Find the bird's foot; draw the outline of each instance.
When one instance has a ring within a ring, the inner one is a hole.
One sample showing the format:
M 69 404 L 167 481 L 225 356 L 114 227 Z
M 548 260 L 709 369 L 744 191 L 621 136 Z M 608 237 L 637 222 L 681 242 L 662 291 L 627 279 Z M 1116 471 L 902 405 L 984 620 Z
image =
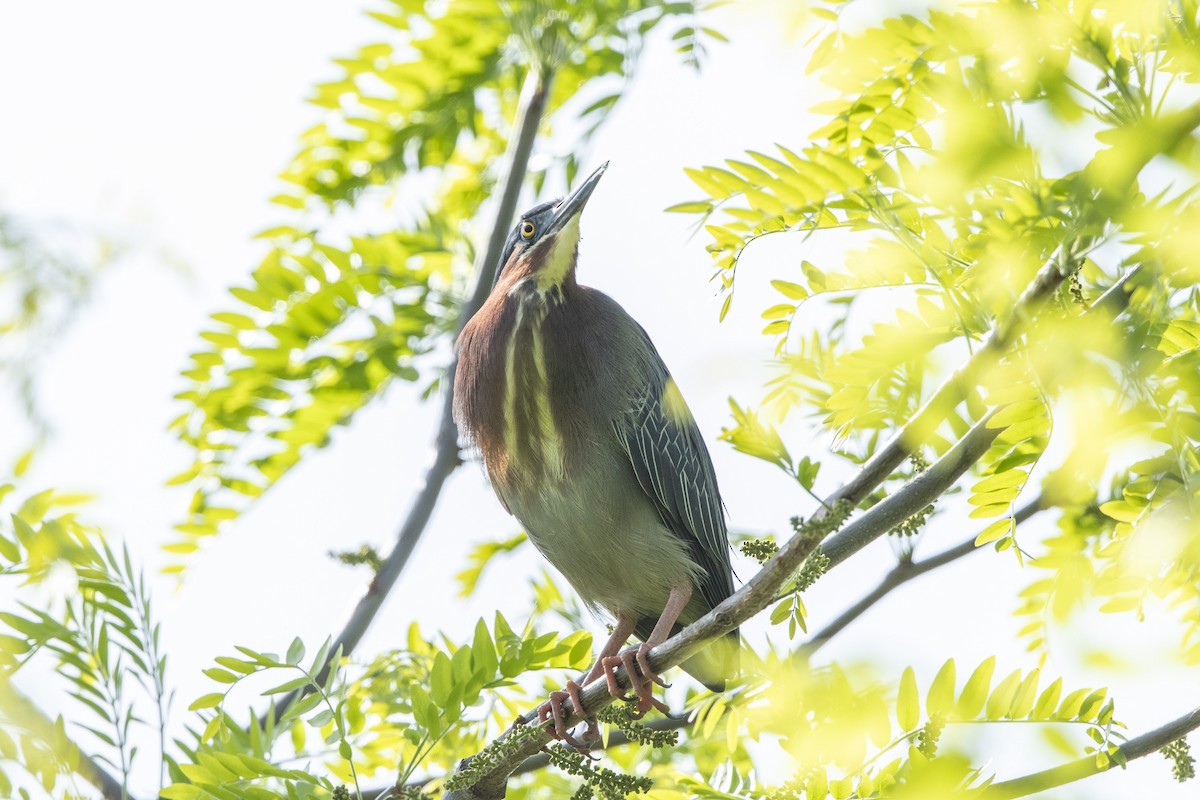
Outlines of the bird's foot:
M 648 660 L 648 654 L 651 648 L 647 643 L 639 643 L 603 660 L 603 668 L 609 691 L 612 696 L 618 698 L 624 696 L 624 691 L 616 681 L 615 670 L 623 666 L 629 675 L 632 686 L 638 698 L 636 713 L 638 719 L 653 708 L 669 716 L 671 711 L 667 705 L 653 696 L 653 685 L 668 687 L 667 683 L 651 669 Z
M 582 716 L 586 715 L 580 694 L 581 687 L 575 680 L 568 680 L 563 691 L 551 692 L 548 700 L 537 708 L 538 724 L 550 723 L 548 731 L 553 738 L 564 741 L 579 751 L 585 753 L 591 749 L 590 745 L 600 739 L 596 718 L 590 715 L 584 716 L 587 727 L 581 738 L 575 738 L 566 724 L 565 702 L 569 700 L 576 712 Z

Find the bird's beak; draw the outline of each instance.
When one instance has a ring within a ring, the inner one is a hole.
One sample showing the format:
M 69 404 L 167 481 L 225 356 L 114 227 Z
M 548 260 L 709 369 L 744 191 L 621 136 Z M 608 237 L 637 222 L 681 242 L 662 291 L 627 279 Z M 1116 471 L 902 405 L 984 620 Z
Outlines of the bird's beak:
M 569 222 L 580 214 L 608 166 L 607 161 L 596 170 L 577 188 L 575 192 L 560 204 L 544 235 L 547 237 L 563 229 Z

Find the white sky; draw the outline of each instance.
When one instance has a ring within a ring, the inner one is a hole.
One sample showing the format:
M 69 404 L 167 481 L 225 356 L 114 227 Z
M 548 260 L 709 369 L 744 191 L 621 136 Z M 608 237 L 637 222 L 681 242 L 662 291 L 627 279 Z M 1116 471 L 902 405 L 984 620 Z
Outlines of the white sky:
M 30 473 L 30 485 L 92 491 L 100 497 L 87 513 L 153 568 L 163 563 L 158 549 L 185 508 L 186 491 L 163 488 L 164 480 L 190 463 L 188 452 L 164 428 L 181 409 L 171 398 L 207 314 L 231 307 L 225 287 L 242 282 L 265 250 L 251 234 L 287 218 L 266 200 L 280 189 L 275 177 L 318 112 L 302 101 L 312 85 L 335 74 L 329 60 L 388 33 L 352 4 L 314 0 L 217 1 L 187 7 L 149 0 L 0 4 L 0 109 L 0 209 L 34 220 L 62 218 L 131 243 L 134 253 L 102 281 L 97 294 L 43 366 L 38 395 L 55 432 Z M 758 335 L 757 312 L 771 300 L 766 281 L 825 251 L 783 236 L 765 240 L 744 260 L 735 312 L 720 327 L 703 236 L 689 239 L 685 217 L 661 214 L 663 207 L 697 196 L 681 169 L 782 143 L 799 146 L 815 123 L 803 112 L 819 89 L 803 77 L 804 53 L 769 15 L 740 5 L 717 19 L 734 44 L 714 49 L 701 76 L 683 67 L 661 36 L 645 51 L 638 79 L 596 139 L 584 167 L 613 162 L 584 217 L 581 280 L 609 292 L 646 326 L 680 383 L 710 444 L 734 528 L 780 531 L 791 515 L 811 513 L 813 503 L 778 472 L 714 440 L 728 420 L 727 396 L 752 403 L 760 397 L 772 341 Z M 325 553 L 370 542 L 386 550 L 428 459 L 436 404 L 419 404 L 412 386 L 398 384 L 235 523 L 194 561 L 183 586 L 160 580 L 158 596 L 179 723 L 189 702 L 212 687 L 199 671 L 237 644 L 280 651 L 297 634 L 314 646 L 339 628 L 364 587 L 365 573 L 335 565 Z M 823 657 L 894 665 L 913 664 L 924 688 L 948 655 L 959 662 L 960 679 L 983 658 L 999 651 L 998 675 L 1035 662 L 1014 640 L 1016 591 L 1031 580 L 1008 555 L 987 551 L 896 592 L 826 650 Z M 516 532 L 473 463 L 455 474 L 408 569 L 360 649 L 360 656 L 397 646 L 412 619 L 457 638 L 497 607 L 518 620 L 528 606 L 528 579 L 542 563 L 532 551 L 497 565 L 471 602 L 460 601 L 453 581 L 472 543 Z M 1160 612 L 1141 625 L 1124 618 L 1092 616 L 1054 638 L 1047 674 L 1063 674 L 1065 687 L 1110 685 L 1117 699 L 1117 714 L 1137 734 L 1196 704 L 1195 679 L 1170 660 L 1178 629 Z M 887 543 L 877 543 L 816 586 L 805 599 L 816 628 L 871 587 L 892 559 Z M 1083 782 L 1054 796 L 1183 798 L 1195 790 L 1174 785 L 1165 761 L 1153 755 L 1118 773 Z M 1012 777 L 1024 760 L 1036 738 L 1021 726 L 997 727 L 991 770 Z M 0 400 L 0 463 L 9 463 L 29 443 L 10 397 Z M 937 518 L 919 552 L 933 553 L 982 527 L 950 512 Z M 1083 655 L 1105 644 L 1128 660 L 1124 670 L 1089 668 Z M 22 674 L 21 687 L 47 702 L 57 698 L 37 674 Z M 792 452 L 822 459 L 821 444 L 791 439 Z M 829 491 L 839 474 L 830 462 L 818 488 Z M 155 776 L 145 763 L 137 782 L 145 795 Z

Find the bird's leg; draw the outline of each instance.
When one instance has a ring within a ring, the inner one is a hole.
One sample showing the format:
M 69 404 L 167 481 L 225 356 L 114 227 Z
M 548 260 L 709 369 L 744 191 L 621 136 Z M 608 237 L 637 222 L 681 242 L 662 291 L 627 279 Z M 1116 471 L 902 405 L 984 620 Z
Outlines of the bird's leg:
M 578 749 L 588 749 L 571 735 L 565 724 L 565 716 L 562 708 L 564 700 L 569 699 L 576 712 L 585 718 L 587 729 L 583 736 L 584 742 L 593 742 L 600 739 L 595 717 L 585 712 L 580 695 L 581 688 L 596 680 L 604 671 L 603 662 L 619 651 L 631 635 L 638 620 L 636 615 L 621 613 L 616 618 L 613 632 L 605 643 L 590 670 L 583 676 L 582 684 L 574 680 L 569 680 L 562 691 L 552 692 L 548 700 L 537 709 L 539 723 L 553 720 L 553 726 L 550 732 L 554 738 L 564 740 Z M 623 695 L 618 685 L 616 696 Z M 615 684 L 610 678 L 610 692 Z
M 613 631 L 597 656 L 593 665 L 582 681 L 582 685 L 586 686 L 605 673 L 604 661 L 617 653 L 631 636 L 639 618 L 637 615 L 626 612 L 619 612 L 616 617 Z
M 653 697 L 653 687 L 655 683 L 664 685 L 660 677 L 651 669 L 647 653 L 667 639 L 674 625 L 690 599 L 692 587 L 689 581 L 672 589 L 662 613 L 651 634 L 644 642 L 605 659 L 604 668 L 611 693 L 616 697 L 620 687 L 616 684 L 614 672 L 618 666 L 624 666 L 630 677 L 631 683 L 639 699 L 637 711 L 640 716 L 653 708 L 669 715 L 669 706 Z

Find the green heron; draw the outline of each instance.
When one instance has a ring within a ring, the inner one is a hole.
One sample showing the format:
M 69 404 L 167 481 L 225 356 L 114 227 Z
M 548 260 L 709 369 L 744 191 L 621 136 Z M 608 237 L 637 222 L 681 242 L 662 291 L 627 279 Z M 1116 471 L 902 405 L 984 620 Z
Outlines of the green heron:
M 608 164 L 604 164 L 565 200 L 541 203 L 524 214 L 509 235 L 489 297 L 461 332 L 455 388 L 456 419 L 480 453 L 496 497 L 522 524 L 537 549 L 561 572 L 592 611 L 610 614 L 614 629 L 582 684 L 604 677 L 613 696 L 624 694 L 613 676 L 617 666 L 625 666 L 637 694 L 639 713 L 668 707 L 653 697 L 653 685 L 663 682 L 649 667 L 648 651 L 720 603 L 734 591 L 727 531 L 712 462 L 694 418 L 647 333 L 617 302 L 599 291 L 578 284 L 576 277 L 581 213 Z M 680 665 L 712 690 L 719 691 L 737 669 L 737 630 Z M 539 709 L 539 721 L 552 719 L 554 736 L 574 742 L 564 724 L 562 704 L 568 697 L 582 715 L 578 682 L 570 681 Z M 622 650 L 632 634 L 643 643 Z

